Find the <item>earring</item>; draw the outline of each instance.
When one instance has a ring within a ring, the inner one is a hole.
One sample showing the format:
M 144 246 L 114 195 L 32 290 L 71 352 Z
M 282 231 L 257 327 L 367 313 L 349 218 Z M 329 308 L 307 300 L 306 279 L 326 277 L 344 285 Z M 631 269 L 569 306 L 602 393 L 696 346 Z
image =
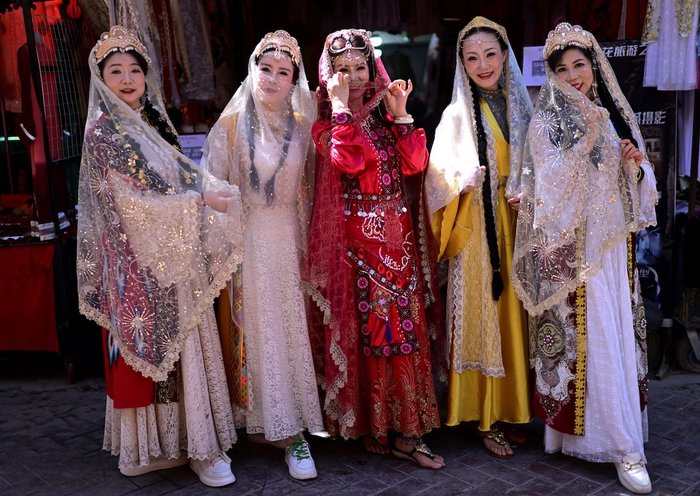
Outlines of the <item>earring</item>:
M 599 101 L 599 96 L 597 90 L 597 81 L 596 83 L 595 79 L 592 85 L 592 93 L 594 101 Z
M 597 76 L 599 73 L 598 69 L 598 65 L 595 59 L 592 60 L 593 74 L 593 81 L 591 89 L 592 95 L 595 102 L 599 103 L 600 101 L 597 89 Z

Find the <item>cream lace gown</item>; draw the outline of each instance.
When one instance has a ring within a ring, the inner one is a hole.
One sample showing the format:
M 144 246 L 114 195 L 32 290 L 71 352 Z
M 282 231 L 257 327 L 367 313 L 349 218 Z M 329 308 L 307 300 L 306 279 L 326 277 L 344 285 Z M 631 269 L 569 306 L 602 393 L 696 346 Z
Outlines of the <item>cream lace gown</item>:
M 147 465 L 151 457 L 177 458 L 183 449 L 191 459 L 210 459 L 229 449 L 236 440 L 232 411 L 227 388 L 220 343 L 213 311 L 206 313 L 202 325 L 195 329 L 185 341 L 180 357 L 179 401 L 167 404 L 151 404 L 146 407 L 115 409 L 111 399 L 107 396 L 103 449 L 110 451 L 114 455 L 119 455 L 119 467 Z
M 249 407 L 244 412 L 247 433 L 263 433 L 268 441 L 280 440 L 297 434 L 305 429 L 314 432 L 324 429 L 309 339 L 304 298 L 300 289 L 300 258 L 301 234 L 298 201 L 299 184 L 306 155 L 294 141 L 290 145 L 287 158 L 275 177 L 274 200 L 268 205 L 262 188 L 276 171 L 282 147 L 278 142 L 263 142 L 256 136 L 255 150 L 266 149 L 266 153 L 255 153 L 254 160 L 259 177 L 260 192 L 252 190 L 247 172 L 241 173 L 240 188 L 246 210 L 242 282 L 244 331 L 249 387 Z

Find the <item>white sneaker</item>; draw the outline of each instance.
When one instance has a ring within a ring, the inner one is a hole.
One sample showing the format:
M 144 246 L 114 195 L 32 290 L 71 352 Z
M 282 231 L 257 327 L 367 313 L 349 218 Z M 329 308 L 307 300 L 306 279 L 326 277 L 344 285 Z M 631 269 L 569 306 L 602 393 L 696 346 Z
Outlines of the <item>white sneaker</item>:
M 308 442 L 302 439 L 299 439 L 285 449 L 285 461 L 288 466 L 290 475 L 295 479 L 302 480 L 312 479 L 317 477 L 317 472 L 313 458 L 311 456 Z
M 619 480 L 624 487 L 633 492 L 639 494 L 647 494 L 651 492 L 652 488 L 650 478 L 643 462 L 639 456 L 633 457 L 624 457 L 628 460 L 614 463 L 617 471 Z M 629 459 L 635 460 L 637 461 L 629 461 Z
M 120 467 L 119 470 L 123 475 L 131 477 L 142 475 L 153 471 L 172 468 L 184 465 L 188 462 L 187 456 L 185 453 L 181 453 L 179 457 L 175 458 L 167 458 L 162 456 L 156 457 L 151 457 L 149 463 L 146 465 L 139 465 L 124 467 Z
M 222 454 L 212 459 L 198 460 L 194 459 L 190 460 L 190 465 L 192 469 L 198 476 L 201 482 L 207 486 L 216 487 L 224 486 L 232 483 L 236 480 L 231 468 L 231 460 L 224 452 Z

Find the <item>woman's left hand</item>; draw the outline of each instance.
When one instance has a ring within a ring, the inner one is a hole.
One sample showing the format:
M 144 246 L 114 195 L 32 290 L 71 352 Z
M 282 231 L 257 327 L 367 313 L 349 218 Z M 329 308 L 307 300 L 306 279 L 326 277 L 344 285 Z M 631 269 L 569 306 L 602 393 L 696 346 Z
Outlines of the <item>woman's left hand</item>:
M 621 158 L 623 163 L 629 160 L 634 160 L 637 167 L 640 166 L 643 159 L 643 155 L 641 151 L 628 139 L 623 139 L 621 142 Z
M 521 194 L 517 194 L 507 200 L 507 202 L 512 209 L 516 211 L 519 211 L 521 198 Z
M 413 88 L 411 80 L 405 81 L 400 79 L 396 79 L 390 84 L 384 98 L 388 108 L 393 117 L 399 117 L 407 115 L 406 108 L 407 99 Z

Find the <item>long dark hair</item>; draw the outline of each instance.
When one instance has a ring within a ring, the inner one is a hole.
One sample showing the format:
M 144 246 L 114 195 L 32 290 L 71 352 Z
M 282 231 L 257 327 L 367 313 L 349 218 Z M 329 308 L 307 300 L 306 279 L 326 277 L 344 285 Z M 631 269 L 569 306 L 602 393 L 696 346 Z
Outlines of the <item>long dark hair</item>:
M 493 209 L 491 185 L 490 177 L 491 173 L 488 160 L 486 132 L 483 125 L 481 109 L 478 99 L 478 90 L 475 82 L 467 77 L 473 97 L 473 103 L 474 119 L 476 124 L 477 144 L 478 156 L 480 165 L 485 167 L 485 176 L 482 188 L 482 197 L 484 208 L 485 231 L 489 252 L 489 256 L 492 272 L 492 298 L 497 301 L 503 290 L 503 281 L 500 272 L 500 259 L 497 234 L 496 230 L 495 213 Z
M 578 49 L 588 60 L 591 64 L 595 83 L 598 96 L 603 107 L 608 111 L 615 130 L 618 135 L 621 139 L 629 139 L 638 149 L 639 145 L 633 135 L 630 125 L 624 118 L 614 101 L 610 92 L 601 76 L 599 68 L 593 53 L 590 49 L 583 48 L 576 46 L 569 46 L 555 50 L 547 60 L 550 68 L 554 73 L 556 67 L 560 62 L 565 52 L 572 49 Z
M 504 285 L 500 272 L 500 258 L 496 228 L 495 213 L 493 209 L 491 185 L 490 177 L 491 173 L 488 161 L 487 142 L 479 100 L 478 86 L 468 75 L 467 79 L 471 89 L 473 110 L 476 126 L 478 156 L 480 165 L 486 168 L 485 177 L 482 189 L 482 197 L 484 208 L 485 231 L 489 252 L 489 256 L 492 272 L 492 299 L 498 300 L 503 290 Z M 497 31 L 487 27 L 474 27 L 465 33 L 459 42 L 460 60 L 464 64 L 461 54 L 463 43 L 467 37 L 480 32 L 486 32 L 494 35 L 498 41 L 502 51 L 508 50 L 508 46 Z

